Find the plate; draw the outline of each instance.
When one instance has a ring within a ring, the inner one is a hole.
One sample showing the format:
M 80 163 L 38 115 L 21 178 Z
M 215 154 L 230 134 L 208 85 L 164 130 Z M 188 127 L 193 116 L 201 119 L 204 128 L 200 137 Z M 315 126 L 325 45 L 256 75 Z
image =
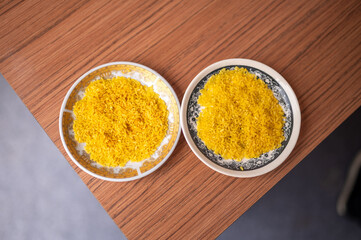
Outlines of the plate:
M 297 98 L 293 90 L 284 78 L 278 73 L 267 65 L 253 60 L 245 59 L 227 59 L 213 64 L 201 71 L 192 81 L 186 91 L 182 102 L 181 115 L 181 122 L 183 133 L 188 144 L 198 158 L 209 167 L 216 171 L 229 176 L 238 177 L 255 177 L 266 173 L 278 167 L 289 155 L 293 149 L 297 141 L 299 135 L 301 120 L 300 110 Z M 277 98 L 285 113 L 285 122 L 283 128 L 285 139 L 279 148 L 263 154 L 259 157 L 241 161 L 223 159 L 222 156 L 215 154 L 212 150 L 208 149 L 204 143 L 197 135 L 197 121 L 201 108 L 197 102 L 200 95 L 200 91 L 211 76 L 218 73 L 222 68 L 231 69 L 235 67 L 243 67 L 264 81 L 271 90 L 276 98 Z
M 70 159 L 81 169 L 91 175 L 100 179 L 119 182 L 135 180 L 143 177 L 153 172 L 161 166 L 166 161 L 173 151 L 179 139 L 181 131 L 179 122 L 180 114 L 179 112 L 180 106 L 178 99 L 174 91 L 167 81 L 159 74 L 153 70 L 140 64 L 129 62 L 111 62 L 92 69 L 80 77 L 69 90 L 65 97 L 60 111 L 59 122 L 59 130 L 62 143 Z M 102 78 L 109 79 L 117 76 L 123 76 L 132 78 L 140 82 L 144 85 L 153 86 L 155 92 L 159 94 L 160 98 L 164 100 L 167 106 L 169 112 L 167 133 L 161 144 L 156 151 L 151 157 L 140 162 L 129 162 L 123 167 L 105 167 L 98 164 L 91 159 L 89 155 L 85 152 L 83 143 L 78 143 L 74 137 L 73 124 L 75 117 L 72 111 L 74 104 L 84 96 L 84 92 L 87 86 L 92 82 Z

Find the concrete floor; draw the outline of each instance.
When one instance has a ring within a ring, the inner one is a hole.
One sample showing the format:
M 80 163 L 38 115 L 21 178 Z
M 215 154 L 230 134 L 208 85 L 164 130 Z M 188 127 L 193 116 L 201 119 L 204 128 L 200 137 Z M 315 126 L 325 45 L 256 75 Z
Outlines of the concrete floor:
M 0 75 L 0 162 L 2 166 L 0 173 L 0 239 L 126 239 L 114 223 L 63 157 L 4 79 Z M 344 180 L 347 169 L 352 159 L 361 146 L 361 110 L 359 110 L 351 117 L 266 195 L 219 236 L 219 239 L 279 239 L 361 239 L 361 227 L 348 219 L 336 215 L 336 201 Z

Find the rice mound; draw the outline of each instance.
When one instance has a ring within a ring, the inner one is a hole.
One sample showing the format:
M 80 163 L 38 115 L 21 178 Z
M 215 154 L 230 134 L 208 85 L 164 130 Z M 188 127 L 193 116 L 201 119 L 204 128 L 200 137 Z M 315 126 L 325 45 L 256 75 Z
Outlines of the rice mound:
M 153 89 L 153 87 L 148 87 L 133 79 L 124 77 L 118 77 L 111 79 L 103 79 L 97 80 L 89 84 L 85 91 L 85 96 L 75 104 L 73 111 L 75 115 L 75 119 L 73 127 L 76 140 L 81 143 L 85 143 L 85 151 L 90 154 L 91 159 L 101 165 L 108 167 L 122 167 L 129 161 L 138 162 L 148 158 L 153 154 L 160 145 L 166 134 L 168 127 L 168 111 L 165 103 Z
M 218 73 L 210 77 L 204 87 L 200 92 L 201 94 L 198 99 L 198 104 L 203 107 L 197 120 L 197 130 L 199 138 L 203 141 L 207 148 L 220 155 L 225 159 L 231 159 L 239 161 L 243 159 L 257 158 L 262 154 L 270 151 L 279 148 L 284 140 L 283 126 L 284 122 L 284 112 L 278 101 L 273 94 L 273 93 L 263 81 L 247 71 L 247 69 L 235 67 L 231 70 L 223 69 Z

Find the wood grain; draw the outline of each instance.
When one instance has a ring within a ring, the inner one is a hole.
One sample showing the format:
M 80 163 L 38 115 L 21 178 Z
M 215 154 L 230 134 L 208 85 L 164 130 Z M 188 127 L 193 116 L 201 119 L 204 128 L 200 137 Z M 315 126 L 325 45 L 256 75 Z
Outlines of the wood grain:
M 361 105 L 361 2 L 356 0 L 346 1 L 223 1 L 219 0 L 207 1 L 104 1 L 22 1 L 0 2 L 0 71 L 17 93 L 60 150 L 65 155 L 58 133 L 58 116 L 62 100 L 72 83 L 86 71 L 98 65 L 113 61 L 134 61 L 151 67 L 165 77 L 174 88 L 180 100 L 193 77 L 205 67 L 219 60 L 237 57 L 258 60 L 274 68 L 284 76 L 295 91 L 301 105 L 302 121 L 300 138 L 291 156 L 277 169 L 263 176 L 250 179 L 238 179 L 224 176 L 209 169 L 195 157 L 182 136 L 173 154 L 163 167 L 145 178 L 130 183 L 110 183 L 93 178 L 69 162 L 109 214 L 129 239 L 207 239 L 216 237 L 251 206 L 294 167 L 355 110 Z

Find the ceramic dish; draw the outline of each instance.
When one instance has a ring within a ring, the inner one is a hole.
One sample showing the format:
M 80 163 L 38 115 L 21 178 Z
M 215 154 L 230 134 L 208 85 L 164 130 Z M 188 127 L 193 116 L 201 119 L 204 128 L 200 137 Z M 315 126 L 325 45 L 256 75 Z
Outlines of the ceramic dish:
M 228 59 L 213 64 L 203 70 L 196 76 L 188 87 L 183 98 L 181 112 L 181 123 L 183 132 L 187 142 L 192 150 L 201 161 L 214 170 L 223 174 L 235 177 L 255 177 L 266 173 L 274 169 L 278 166 L 289 156 L 297 141 L 300 129 L 301 119 L 299 105 L 295 94 L 290 86 L 282 76 L 274 70 L 266 65 L 256 61 L 245 59 Z M 202 140 L 197 135 L 197 118 L 201 110 L 197 102 L 200 95 L 200 91 L 211 76 L 218 73 L 222 68 L 231 69 L 237 66 L 243 67 L 263 80 L 273 92 L 274 96 L 277 98 L 285 113 L 285 121 L 283 129 L 285 138 L 280 148 L 275 149 L 256 158 L 241 161 L 237 161 L 224 159 L 206 147 Z
M 179 139 L 180 134 L 179 113 L 180 108 L 178 99 L 173 89 L 163 77 L 151 69 L 139 64 L 128 62 L 114 62 L 99 66 L 87 72 L 77 80 L 69 90 L 64 100 L 60 111 L 59 124 L 59 129 L 62 143 L 67 153 L 73 162 L 84 171 L 93 176 L 104 180 L 121 182 L 134 180 L 145 176 L 153 172 L 157 169 L 166 161 L 173 151 Z M 86 87 L 93 81 L 102 78 L 109 79 L 117 76 L 121 76 L 130 77 L 140 82 L 144 85 L 153 86 L 155 92 L 159 94 L 161 99 L 165 101 L 169 112 L 168 123 L 169 127 L 166 136 L 156 151 L 151 157 L 140 162 L 129 162 L 123 167 L 105 167 L 98 164 L 91 160 L 89 155 L 84 151 L 84 144 L 77 142 L 74 137 L 73 127 L 74 115 L 72 111 L 75 103 L 82 98 Z

